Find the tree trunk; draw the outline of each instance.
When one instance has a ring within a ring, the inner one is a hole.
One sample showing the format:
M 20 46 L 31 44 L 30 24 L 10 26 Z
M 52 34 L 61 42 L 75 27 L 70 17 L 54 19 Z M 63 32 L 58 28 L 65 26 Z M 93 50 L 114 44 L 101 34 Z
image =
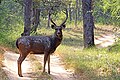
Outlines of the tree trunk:
M 39 18 L 40 16 L 40 10 L 38 9 L 36 9 L 36 13 L 35 17 L 36 17 L 35 23 L 35 27 L 34 31 L 36 31 L 38 26 L 40 22 Z
M 25 36 L 29 36 L 30 35 L 31 27 L 31 15 L 32 17 L 31 13 L 32 9 L 31 11 L 32 7 L 32 0 L 25 0 L 23 1 L 24 3 L 24 32 L 20 35 Z
M 32 13 L 32 20 L 31 18 L 32 27 L 31 32 L 36 32 L 39 24 L 40 24 L 40 18 L 39 20 L 40 14 L 40 9 L 39 9 L 35 7 L 37 3 L 35 2 L 31 3 L 33 4 Z
M 81 4 L 82 6 L 81 2 L 82 4 L 81 0 L 78 0 L 78 19 L 80 22 L 81 18 L 81 14 L 82 16 L 81 11 Z
M 84 48 L 89 48 L 93 46 L 94 46 L 94 23 L 92 13 L 92 0 L 82 0 L 82 4 L 83 18 L 83 23 L 84 35 L 83 33 L 84 39 Z
M 78 15 L 78 0 L 76 0 L 76 4 L 75 15 L 75 27 L 77 27 Z
M 69 18 L 71 22 L 72 20 L 71 9 L 71 2 L 69 5 Z
M 32 12 L 33 14 L 32 22 L 33 26 L 32 27 L 31 32 L 36 32 L 39 24 L 40 22 L 40 18 L 39 20 L 40 14 L 40 10 L 35 8 L 34 7 Z
M 47 28 L 50 28 L 50 10 L 48 13 L 48 19 Z

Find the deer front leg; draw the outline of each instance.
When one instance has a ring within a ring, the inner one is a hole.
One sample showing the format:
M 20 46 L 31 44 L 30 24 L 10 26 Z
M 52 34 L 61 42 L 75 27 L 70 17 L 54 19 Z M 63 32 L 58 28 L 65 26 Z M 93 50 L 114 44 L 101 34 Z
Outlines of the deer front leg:
M 45 70 L 46 62 L 47 62 L 49 54 L 48 52 L 44 52 L 44 61 L 43 72 L 44 74 Z
M 48 57 L 48 74 L 50 74 L 50 54 Z

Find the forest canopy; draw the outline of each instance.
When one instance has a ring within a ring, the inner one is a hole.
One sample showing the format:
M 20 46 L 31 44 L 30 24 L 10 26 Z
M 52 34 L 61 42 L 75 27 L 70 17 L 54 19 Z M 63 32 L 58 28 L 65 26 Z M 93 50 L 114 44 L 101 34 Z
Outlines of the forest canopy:
M 78 23 L 82 21 L 82 5 L 81 0 L 33 0 L 34 4 L 33 7 L 36 8 L 41 9 L 40 14 L 40 20 L 41 24 L 45 23 L 41 21 L 47 20 L 48 11 L 47 10 L 52 7 L 53 7 L 53 11 L 55 11 L 55 13 L 54 13 L 56 16 L 61 14 L 57 14 L 57 15 L 55 14 L 61 10 L 63 10 L 63 8 L 67 8 L 69 11 L 69 18 L 68 22 L 73 23 L 77 21 Z M 120 0 L 94 0 L 93 3 L 93 14 L 95 23 L 106 24 L 110 24 L 120 26 L 120 5 L 119 7 L 120 3 Z M 19 25 L 23 24 L 23 0 L 2 0 L 0 4 L 0 25 L 3 25 L 0 27 L 6 26 L 3 28 L 7 27 L 8 28 L 7 26 L 11 27 L 15 24 L 16 26 L 16 23 L 21 24 Z

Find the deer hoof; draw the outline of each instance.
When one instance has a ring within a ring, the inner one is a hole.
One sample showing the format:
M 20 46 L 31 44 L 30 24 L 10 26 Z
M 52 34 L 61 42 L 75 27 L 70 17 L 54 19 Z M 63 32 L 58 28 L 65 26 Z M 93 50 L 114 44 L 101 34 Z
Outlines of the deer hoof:
M 19 77 L 23 77 L 20 73 L 19 76 Z
M 48 74 L 50 74 L 50 71 L 48 71 Z

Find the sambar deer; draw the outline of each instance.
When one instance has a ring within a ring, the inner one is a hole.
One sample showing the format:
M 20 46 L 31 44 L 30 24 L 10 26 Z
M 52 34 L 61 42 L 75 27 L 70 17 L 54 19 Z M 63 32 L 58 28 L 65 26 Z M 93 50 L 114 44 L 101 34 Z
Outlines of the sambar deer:
M 50 15 L 50 19 L 53 24 L 52 26 L 51 24 L 52 29 L 56 30 L 55 31 L 53 35 L 49 36 L 23 36 L 17 39 L 16 44 L 17 47 L 20 53 L 20 55 L 17 61 L 18 67 L 18 74 L 21 78 L 22 76 L 22 72 L 21 65 L 24 60 L 28 54 L 32 52 L 33 53 L 45 54 L 44 55 L 44 59 L 43 72 L 45 72 L 46 61 L 47 62 L 48 60 L 48 72 L 50 75 L 50 54 L 54 53 L 54 52 L 56 49 L 61 43 L 63 37 L 62 30 L 62 29 L 66 27 L 65 23 L 68 17 L 68 13 L 66 9 L 66 17 L 62 24 L 59 26 L 57 26 L 51 18 L 51 17 Z

